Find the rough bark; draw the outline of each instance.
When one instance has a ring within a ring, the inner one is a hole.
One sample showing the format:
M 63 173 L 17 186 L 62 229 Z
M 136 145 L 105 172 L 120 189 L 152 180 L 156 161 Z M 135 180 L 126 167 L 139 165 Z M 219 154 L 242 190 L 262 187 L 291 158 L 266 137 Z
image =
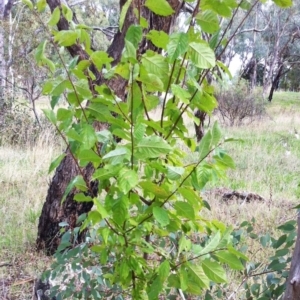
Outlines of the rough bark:
M 37 250 L 45 250 L 48 255 L 53 254 L 60 242 L 59 227 L 59 223 L 65 221 L 73 228 L 76 224 L 77 217 L 83 213 L 87 213 L 92 207 L 93 203 L 79 203 L 74 201 L 73 198 L 76 191 L 71 191 L 62 205 L 61 200 L 67 186 L 72 179 L 80 173 L 74 161 L 69 153 L 68 153 L 57 169 L 49 187 L 48 192 L 39 221 L 37 241 Z M 116 34 L 107 52 L 110 56 L 114 58 L 114 64 L 118 62 L 121 56 L 124 45 L 124 37 L 127 30 L 131 24 L 137 23 L 133 9 L 140 4 L 142 8 L 142 15 L 149 21 L 150 29 L 164 30 L 165 32 L 169 32 L 174 16 L 165 18 L 160 17 L 152 14 L 143 5 L 145 1 L 134 0 L 128 10 L 122 30 Z M 99 85 L 105 82 L 114 92 L 119 97 L 124 100 L 126 86 L 126 82 L 120 77 L 115 77 L 111 80 L 107 82 L 103 79 L 99 71 L 92 65 L 91 70 L 97 79 L 96 81 L 90 83 L 91 88 L 95 83 Z M 74 45 L 67 48 L 69 52 L 72 56 L 79 56 L 79 60 L 88 58 L 88 54 L 84 51 L 80 45 Z M 62 16 L 57 25 L 58 30 L 68 30 L 69 26 L 67 21 Z M 90 181 L 93 170 L 92 166 L 88 165 L 83 171 L 87 181 Z M 63 2 L 59 0 L 47 0 L 48 5 L 52 11 Z M 175 17 L 179 11 L 180 5 L 180 0 L 169 0 L 169 2 L 176 12 Z M 93 193 L 97 193 L 97 184 L 94 183 Z M 122 7 L 126 1 L 120 0 L 120 6 Z M 146 41 L 142 41 L 141 45 L 146 45 Z M 79 236 L 78 242 L 82 241 Z M 96 125 L 101 127 L 101 123 Z
M 296 243 L 295 248 L 293 254 L 289 276 L 286 283 L 286 290 L 282 300 L 300 300 L 300 214 L 298 214 L 297 221 L 298 229 Z

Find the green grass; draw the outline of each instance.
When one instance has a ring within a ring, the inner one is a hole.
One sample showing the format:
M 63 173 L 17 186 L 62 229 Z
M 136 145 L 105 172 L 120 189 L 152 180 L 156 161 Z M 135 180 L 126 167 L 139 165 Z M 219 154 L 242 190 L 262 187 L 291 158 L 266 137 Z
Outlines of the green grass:
M 273 102 L 267 104 L 267 113 L 264 118 L 247 125 L 236 127 L 222 127 L 224 135 L 228 137 L 241 138 L 243 142 L 228 143 L 223 146 L 236 162 L 236 169 L 228 171 L 228 178 L 207 187 L 202 195 L 210 204 L 213 210 L 209 213 L 210 217 L 220 220 L 237 228 L 243 220 L 256 219 L 254 230 L 259 234 L 269 230 L 271 234 L 277 234 L 276 227 L 287 220 L 295 218 L 295 211 L 290 208 L 299 202 L 300 190 L 300 140 L 296 134 L 300 129 L 300 93 L 275 93 Z M 61 150 L 54 141 L 53 133 L 46 132 L 32 145 L 13 146 L 8 144 L 0 145 L 0 262 L 9 262 L 11 266 L 0 267 L 0 299 L 1 297 L 1 284 L 8 279 L 17 285 L 9 285 L 10 291 L 7 292 L 11 299 L 31 299 L 32 285 L 31 279 L 37 276 L 45 267 L 49 263 L 49 259 L 34 251 L 38 220 L 51 178 L 47 172 L 50 162 Z M 259 202 L 255 201 L 244 205 L 234 202 L 229 205 L 223 203 L 216 189 L 227 189 L 257 193 L 265 198 L 266 202 Z M 263 260 L 267 260 L 267 253 L 257 250 L 258 245 L 249 240 L 250 250 Z M 239 280 L 235 277 L 235 284 Z

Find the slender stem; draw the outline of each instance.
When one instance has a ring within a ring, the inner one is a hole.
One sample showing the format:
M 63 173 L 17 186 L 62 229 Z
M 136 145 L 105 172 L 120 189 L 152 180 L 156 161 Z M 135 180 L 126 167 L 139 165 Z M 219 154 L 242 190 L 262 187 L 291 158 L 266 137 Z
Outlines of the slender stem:
M 218 248 L 220 249 L 216 249 L 212 251 L 202 254 L 199 255 L 188 259 L 183 261 L 182 261 L 173 267 L 172 270 L 175 270 L 176 269 L 181 265 L 187 262 L 195 260 L 203 256 L 214 253 L 220 251 L 228 249 L 226 248 Z
M 130 129 L 131 139 L 131 169 L 133 169 L 134 165 L 134 136 L 133 132 L 134 128 L 134 122 L 133 113 L 134 109 L 133 108 L 134 105 L 133 100 L 134 102 L 133 95 L 134 91 L 133 90 L 133 82 L 134 66 L 132 66 L 132 70 L 131 79 L 132 80 L 131 85 L 131 101 L 130 105 L 131 113 L 130 119 L 131 117 L 131 125 Z

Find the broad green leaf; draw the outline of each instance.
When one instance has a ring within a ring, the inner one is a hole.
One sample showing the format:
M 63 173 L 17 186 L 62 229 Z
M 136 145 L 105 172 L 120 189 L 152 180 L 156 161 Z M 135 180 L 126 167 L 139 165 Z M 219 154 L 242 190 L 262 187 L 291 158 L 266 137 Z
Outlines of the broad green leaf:
M 157 300 L 161 290 L 163 289 L 163 285 L 162 281 L 159 276 L 157 276 L 152 283 L 148 289 L 148 294 L 147 292 L 148 298 L 146 299 L 153 300 Z M 135 298 L 138 299 L 138 298 L 139 297 Z
M 62 5 L 62 12 L 64 16 L 68 22 L 71 22 L 73 18 L 73 11 L 66 5 Z
M 54 114 L 53 110 L 48 109 L 44 109 L 42 110 L 49 121 L 54 125 L 55 125 L 57 121 L 56 118 L 55 114 Z
M 114 60 L 110 57 L 109 57 L 107 53 L 103 51 L 96 51 L 91 54 L 90 58 L 95 65 L 100 71 L 104 65 L 113 61 Z
M 168 42 L 169 42 L 169 35 L 163 31 L 152 30 L 151 29 L 147 35 L 146 34 L 147 39 L 149 39 L 156 47 L 161 48 L 165 50 L 166 50 Z
M 166 226 L 168 225 L 170 221 L 169 219 L 168 212 L 164 209 L 160 207 L 156 206 L 157 207 L 153 207 L 153 215 L 157 222 L 162 226 Z
M 111 178 L 117 175 L 120 170 L 120 168 L 123 166 L 113 166 L 107 165 L 109 166 L 105 166 L 107 167 L 97 169 L 92 176 L 93 180 L 99 180 L 100 182 L 107 179 Z
M 207 277 L 212 281 L 216 283 L 220 283 L 227 282 L 226 273 L 222 266 L 217 263 L 218 262 L 211 261 L 208 259 L 207 259 L 203 261 L 201 265 Z
M 135 148 L 139 157 L 143 159 L 150 158 L 154 158 L 161 157 L 171 152 L 172 148 L 164 139 L 158 136 L 154 135 L 153 136 L 149 136 L 144 138 L 137 144 Z
M 211 34 L 215 32 L 219 29 L 219 20 L 217 15 L 214 11 L 210 10 L 205 10 L 207 11 L 201 11 L 201 12 L 197 14 L 196 18 L 197 22 L 200 26 L 203 31 Z
M 201 140 L 198 147 L 199 159 L 200 161 L 204 159 L 210 152 L 212 149 L 212 136 L 211 131 L 208 131 Z
M 80 135 L 82 139 L 82 144 L 81 149 L 89 149 L 93 147 L 96 143 L 97 142 L 97 138 L 95 132 L 95 130 L 92 125 L 86 124 L 84 124 L 80 133 Z
M 221 135 L 222 136 L 220 128 L 218 122 L 216 121 L 213 126 L 211 133 L 212 133 L 212 145 L 217 146 L 221 139 Z
M 130 42 L 132 43 L 132 44 L 137 50 L 138 46 L 142 39 L 142 33 L 143 35 L 142 28 L 142 27 L 138 25 L 131 25 L 127 31 L 126 34 L 125 39 Z
M 156 91 L 162 92 L 165 90 L 164 85 L 164 84 L 161 79 L 157 76 L 153 74 L 146 74 L 142 72 L 140 75 L 139 79 L 144 85 L 145 90 L 148 92 L 158 92 Z
M 107 211 L 103 205 L 100 199 L 98 198 L 94 198 L 94 203 L 97 211 L 101 214 L 102 218 L 106 218 L 110 216 L 109 215 Z
M 39 12 L 41 12 L 45 10 L 47 4 L 46 0 L 38 0 L 36 4 L 38 11 Z
M 176 211 L 179 216 L 182 216 L 188 219 L 188 220 L 192 220 L 195 219 L 195 214 L 194 209 L 189 203 L 181 201 L 176 201 L 174 205 L 174 207 Z
M 155 53 L 151 51 L 147 51 L 142 57 L 141 62 L 147 73 L 152 74 L 157 76 L 161 79 L 159 80 L 164 80 L 164 79 L 168 80 L 169 70 L 169 66 L 166 60 L 166 58 L 159 54 Z
M 188 36 L 186 33 L 182 33 L 180 32 L 178 33 L 173 33 L 170 38 L 169 42 L 167 46 L 168 57 L 171 63 L 175 61 L 178 57 L 182 55 L 187 51 L 188 45 Z
M 122 193 L 126 194 L 137 185 L 139 180 L 138 175 L 134 170 L 131 170 L 126 168 L 122 168 L 118 176 L 118 185 Z
M 233 246 L 229 245 L 228 247 L 228 251 L 235 255 L 236 256 L 243 259 L 243 260 L 247 261 L 249 260 L 247 256 L 242 253 L 234 248 Z
M 274 3 L 280 7 L 286 8 L 292 6 L 292 2 L 293 4 L 292 0 L 273 0 Z
M 33 9 L 33 5 L 32 1 L 28 0 L 22 0 L 23 3 L 28 6 L 31 11 Z
M 158 269 L 158 274 L 162 282 L 163 282 L 169 277 L 170 273 L 170 265 L 168 260 L 166 260 L 162 263 L 161 263 Z
M 83 193 L 79 193 L 74 196 L 74 200 L 78 202 L 91 202 L 94 200 L 89 196 L 88 196 Z
M 116 165 L 122 163 L 123 163 L 124 160 L 128 160 L 129 162 L 130 156 L 130 152 L 128 148 L 121 146 L 111 151 L 110 152 L 103 156 L 103 160 L 105 160 L 109 161 L 112 165 Z
M 183 174 L 184 174 L 185 169 L 183 167 L 167 166 L 167 175 L 168 179 L 172 180 L 176 180 L 180 179 Z
M 78 159 L 80 160 L 80 165 L 83 166 L 87 165 L 90 162 L 92 162 L 94 166 L 94 167 L 98 167 L 101 162 L 102 162 L 102 158 L 94 151 L 90 149 L 82 149 L 78 155 Z
M 216 249 L 219 244 L 221 237 L 221 235 L 219 231 L 208 241 L 208 242 L 204 247 L 199 253 L 196 254 L 200 255 L 203 254 L 207 254 Z
M 204 42 L 199 43 L 195 42 L 191 42 L 189 45 L 189 52 L 190 58 L 193 64 L 197 67 L 203 69 L 207 69 L 211 68 L 215 66 L 215 56 L 214 51 L 210 48 L 208 44 Z
M 81 185 L 82 190 L 86 190 L 87 188 L 83 179 L 81 175 L 79 175 L 74 178 L 70 182 L 66 188 L 65 192 L 64 193 L 62 198 L 61 203 L 63 203 L 70 192 L 75 186 L 76 184 L 80 186 Z
M 57 32 L 54 37 L 54 41 L 59 43 L 59 45 L 67 47 L 67 46 L 71 46 L 71 45 L 75 44 L 78 37 L 77 32 L 69 30 L 64 30 Z
M 118 225 L 122 226 L 124 222 L 128 217 L 128 212 L 126 202 L 124 198 L 118 200 L 113 204 L 112 208 L 113 214 L 113 219 Z
M 202 204 L 202 198 L 196 193 L 195 192 L 192 188 L 186 187 L 182 187 L 178 189 L 178 192 L 189 202 L 192 207 L 199 208 Z
M 210 284 L 210 280 L 209 279 L 205 274 L 202 267 L 199 265 L 194 265 L 190 263 L 187 264 L 188 280 L 189 278 L 188 285 L 188 291 L 193 294 L 199 295 L 200 294 L 202 289 L 208 289 Z
M 148 8 L 156 14 L 162 16 L 168 16 L 174 13 L 174 11 L 170 5 L 166 0 L 146 0 L 145 5 Z
M 224 167 L 235 169 L 235 164 L 232 158 L 227 154 L 223 152 L 219 152 L 219 154 L 218 156 L 214 156 L 214 159 L 219 163 L 222 165 L 226 166 Z
M 222 251 L 219 251 L 214 254 L 218 259 L 220 262 L 228 264 L 230 268 L 234 269 L 235 270 L 243 270 L 244 268 L 243 264 L 241 262 L 235 255 L 227 251 Z
M 172 84 L 171 87 L 172 92 L 174 95 L 175 96 L 185 104 L 189 104 L 191 98 L 191 94 L 185 89 L 178 85 Z
M 178 252 L 178 256 L 181 252 L 182 254 L 182 251 L 186 251 L 186 252 L 190 251 L 192 244 L 190 240 L 188 239 L 183 235 L 182 235 L 179 241 Z
M 41 42 L 37 48 L 36 49 L 35 54 L 35 58 L 38 63 L 42 61 L 42 59 L 46 56 L 44 55 L 46 44 L 47 44 L 47 40 L 46 40 L 42 42 Z
M 55 26 L 58 22 L 60 19 L 60 8 L 57 6 L 52 13 L 50 18 L 48 22 L 49 25 L 51 26 Z
M 60 163 L 66 155 L 65 153 L 62 154 L 57 157 L 57 158 L 52 161 L 49 168 L 48 173 L 52 172 L 53 170 L 57 168 Z
M 132 0 L 127 0 L 123 6 L 122 7 L 119 19 L 119 30 L 122 31 L 123 26 L 126 15 L 129 7 L 130 7 Z
M 149 181 L 144 181 L 139 183 L 143 190 L 152 194 L 153 194 L 159 198 L 167 198 L 169 195 L 169 193 L 161 186 L 156 185 L 156 184 Z

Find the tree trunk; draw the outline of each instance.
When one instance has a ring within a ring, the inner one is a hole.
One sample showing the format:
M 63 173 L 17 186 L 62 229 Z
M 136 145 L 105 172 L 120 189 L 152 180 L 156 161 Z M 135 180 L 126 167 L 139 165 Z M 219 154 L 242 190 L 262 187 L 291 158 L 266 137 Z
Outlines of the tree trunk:
M 0 110 L 3 105 L 4 105 L 4 101 L 6 82 L 6 68 L 5 47 L 6 43 L 5 40 L 5 27 L 4 25 L 5 21 L 9 15 L 13 5 L 14 1 L 15 0 L 0 0 Z
M 272 82 L 271 88 L 269 93 L 268 100 L 270 102 L 271 102 L 273 98 L 273 94 L 274 92 L 278 87 L 280 78 L 282 74 L 283 69 L 283 65 L 281 65 L 273 81 Z
M 298 214 L 297 221 L 298 230 L 295 248 L 293 254 L 289 276 L 286 283 L 286 290 L 282 300 L 300 300 L 300 214 Z
M 80 214 L 89 212 L 94 203 L 79 203 L 74 201 L 73 198 L 76 191 L 71 191 L 62 205 L 61 200 L 66 188 L 71 180 L 80 173 L 73 159 L 68 151 L 66 156 L 62 161 L 56 171 L 48 190 L 48 192 L 39 221 L 37 241 L 37 250 L 45 250 L 48 255 L 53 254 L 57 248 L 60 242 L 59 223 L 64 221 L 69 223 L 70 228 L 75 227 L 77 218 Z M 118 62 L 121 56 L 124 46 L 124 37 L 127 30 L 131 24 L 137 23 L 134 11 L 134 7 L 143 6 L 142 16 L 151 21 L 149 30 L 154 29 L 169 32 L 174 16 L 168 17 L 162 17 L 152 14 L 143 5 L 145 1 L 133 0 L 126 16 L 122 31 L 116 34 L 107 52 L 110 56 L 114 58 L 114 64 Z M 95 83 L 99 85 L 105 82 L 114 92 L 119 97 L 124 100 L 126 87 L 125 82 L 121 77 L 115 77 L 107 83 L 96 68 L 92 66 L 91 71 L 96 75 L 97 81 L 90 84 L 91 88 Z M 79 60 L 88 58 L 87 54 L 78 44 L 68 47 L 69 53 L 73 56 L 79 55 Z M 59 30 L 68 30 L 69 26 L 67 21 L 62 17 L 57 25 Z M 83 171 L 87 181 L 90 181 L 93 170 L 92 166 L 88 165 Z M 48 5 L 52 11 L 61 4 L 61 0 L 47 0 Z M 174 10 L 178 13 L 180 6 L 179 0 L 170 0 L 168 1 Z M 93 193 L 97 194 L 97 183 L 94 183 Z M 126 1 L 120 0 L 120 7 L 122 7 Z M 146 45 L 146 41 L 142 41 L 141 45 Z M 78 242 L 82 241 L 80 236 Z M 138 1 L 143 3 L 135 3 Z M 101 123 L 97 125 L 101 127 Z

